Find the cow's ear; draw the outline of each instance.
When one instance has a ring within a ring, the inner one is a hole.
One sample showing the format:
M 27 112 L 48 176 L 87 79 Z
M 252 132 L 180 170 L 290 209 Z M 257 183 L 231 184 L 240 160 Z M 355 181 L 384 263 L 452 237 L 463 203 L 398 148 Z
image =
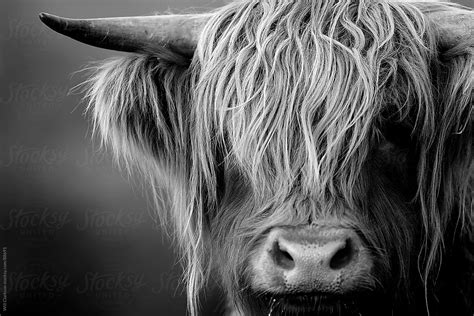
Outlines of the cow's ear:
M 169 179 L 169 173 L 173 174 L 186 169 L 183 165 L 185 161 L 188 127 L 187 111 L 189 87 L 189 78 L 187 68 L 179 63 L 170 62 L 169 58 L 163 59 L 155 55 L 131 55 L 124 57 L 116 58 L 101 63 L 93 69 L 93 73 L 84 85 L 89 105 L 88 109 L 94 119 L 94 130 L 98 132 L 104 143 L 112 149 L 116 157 L 125 163 L 126 168 L 137 167 L 153 180 L 160 179 Z

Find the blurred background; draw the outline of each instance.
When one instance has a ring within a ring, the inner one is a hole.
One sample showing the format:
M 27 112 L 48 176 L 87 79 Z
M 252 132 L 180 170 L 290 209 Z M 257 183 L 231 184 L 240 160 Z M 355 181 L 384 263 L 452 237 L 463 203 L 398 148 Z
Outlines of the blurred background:
M 71 88 L 85 79 L 79 74 L 72 75 L 90 62 L 118 55 L 120 53 L 89 47 L 55 33 L 44 26 L 38 19 L 38 12 L 47 12 L 68 17 L 92 17 L 145 15 L 157 12 L 202 12 L 222 5 L 225 1 L 204 0 L 0 0 L 0 246 L 2 250 L 3 262 L 7 263 L 7 313 L 0 311 L 1 315 L 186 315 L 186 298 L 180 286 L 180 269 L 173 247 L 151 215 L 153 210 L 138 179 L 130 178 L 118 170 L 108 154 L 100 150 L 97 139 L 92 138 L 90 119 L 85 116 L 81 96 L 68 94 Z M 211 290 L 203 302 L 202 315 L 221 315 L 219 295 Z
M 7 271 L 6 291 L 0 290 L 8 312 L 0 310 L 0 315 L 27 315 L 31 313 L 49 315 L 186 315 L 186 300 L 180 284 L 180 268 L 169 240 L 150 214 L 154 212 L 138 179 L 129 178 L 118 170 L 107 153 L 99 150 L 97 140 L 92 138 L 90 120 L 83 115 L 84 109 L 80 95 L 69 94 L 69 90 L 84 79 L 80 74 L 72 75 L 90 62 L 118 55 L 119 53 L 89 47 L 52 32 L 39 22 L 38 13 L 43 11 L 67 17 L 93 17 L 141 15 L 159 12 L 202 12 L 222 5 L 226 0 L 1 0 L 0 5 L 0 245 L 2 249 L 2 274 Z M 222 315 L 222 296 L 210 287 L 203 299 L 201 315 Z M 472 0 L 461 0 L 463 4 L 473 6 Z

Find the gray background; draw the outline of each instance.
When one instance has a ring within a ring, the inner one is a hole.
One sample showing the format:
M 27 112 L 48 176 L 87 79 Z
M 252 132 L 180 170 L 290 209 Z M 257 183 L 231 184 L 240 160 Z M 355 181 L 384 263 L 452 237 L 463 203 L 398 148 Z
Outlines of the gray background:
M 84 104 L 80 103 L 81 95 L 69 95 L 68 91 L 83 80 L 84 76 L 72 74 L 91 62 L 118 55 L 118 53 L 89 47 L 66 38 L 47 29 L 38 19 L 38 13 L 43 11 L 70 17 L 128 16 L 170 11 L 179 12 L 192 7 L 195 12 L 222 5 L 223 1 L 202 0 L 198 1 L 102 0 L 0 0 L 0 9 L 0 246 L 7 246 L 8 280 L 7 316 L 43 312 L 60 315 L 185 315 L 186 300 L 179 284 L 180 269 L 169 241 L 149 215 L 152 211 L 138 179 L 130 179 L 116 168 L 109 155 L 99 150 L 98 140 L 92 138 L 89 118 L 84 117 Z M 203 314 L 211 314 L 215 309 L 219 298 L 215 295 L 205 301 Z
M 226 0 L 177 0 L 171 1 L 125 0 L 0 0 L 0 234 L 0 243 L 8 265 L 7 304 L 7 315 L 46 312 L 57 315 L 185 315 L 185 298 L 179 285 L 180 270 L 172 247 L 160 228 L 149 215 L 151 209 L 137 179 L 127 177 L 117 169 L 108 155 L 100 151 L 97 140 L 92 141 L 89 121 L 83 115 L 84 105 L 80 103 L 81 96 L 67 93 L 84 78 L 79 74 L 71 75 L 89 62 L 114 56 L 118 53 L 92 48 L 65 38 L 49 30 L 38 21 L 37 14 L 43 11 L 70 17 L 93 17 L 138 15 L 159 12 L 203 11 L 223 4 Z M 221 299 L 217 291 L 210 289 L 204 300 L 202 315 L 219 314 Z M 472 0 L 463 0 L 463 4 L 473 6 Z

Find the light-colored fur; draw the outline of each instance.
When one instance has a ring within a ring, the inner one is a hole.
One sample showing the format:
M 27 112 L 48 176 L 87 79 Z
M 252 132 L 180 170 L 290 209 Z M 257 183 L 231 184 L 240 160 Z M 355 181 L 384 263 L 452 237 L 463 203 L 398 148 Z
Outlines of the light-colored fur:
M 222 285 L 238 305 L 242 274 L 256 236 L 270 226 L 285 223 L 296 223 L 333 215 L 341 201 L 351 209 L 360 209 L 366 163 L 382 134 L 383 113 L 394 113 L 392 120 L 411 126 L 413 140 L 417 145 L 416 203 L 422 223 L 422 248 L 417 250 L 419 269 L 427 294 L 434 283 L 443 257 L 447 226 L 459 223 L 456 235 L 469 234 L 471 226 L 472 126 L 472 50 L 462 43 L 439 57 L 435 30 L 415 4 L 380 1 L 308 1 L 255 1 L 236 1 L 217 10 L 205 28 L 190 67 L 183 67 L 157 55 L 127 57 L 109 61 L 98 66 L 89 81 L 87 94 L 96 127 L 118 157 L 122 157 L 128 166 L 137 166 L 150 183 L 157 203 L 167 208 L 165 221 L 173 223 L 173 234 L 184 256 L 190 313 L 197 314 L 197 298 L 212 269 L 218 270 Z M 414 233 L 397 200 L 387 197 L 387 208 L 377 214 L 369 212 L 352 215 L 362 222 L 373 216 L 385 230 L 381 232 L 371 231 L 370 225 L 362 225 L 373 246 L 393 248 L 404 277 L 409 269 L 410 243 Z M 233 169 L 243 185 L 252 192 L 222 208 L 218 197 L 219 167 L 228 177 Z M 289 202 L 301 206 L 299 214 L 288 212 Z M 455 6 L 433 4 L 435 10 L 456 10 Z

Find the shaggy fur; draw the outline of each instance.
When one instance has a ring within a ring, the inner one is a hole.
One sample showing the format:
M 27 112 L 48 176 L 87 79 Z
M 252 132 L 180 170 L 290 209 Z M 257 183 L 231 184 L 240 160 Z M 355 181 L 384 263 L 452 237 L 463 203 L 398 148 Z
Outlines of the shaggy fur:
M 183 63 L 183 56 L 152 52 L 148 55 L 127 56 L 101 63 L 86 83 L 90 110 L 103 139 L 128 166 L 137 166 L 150 183 L 165 222 L 174 224 L 172 229 L 186 262 L 186 277 L 190 312 L 196 315 L 198 308 L 197 296 L 214 270 L 230 299 L 229 306 L 245 314 L 286 312 L 268 302 L 265 293 L 253 293 L 249 286 L 248 258 L 271 226 L 297 225 L 336 221 L 353 228 L 363 236 L 376 264 L 372 277 L 376 286 L 360 286 L 379 298 L 357 308 L 366 315 L 419 315 L 472 314 L 472 139 L 473 43 L 465 43 L 445 51 L 437 42 L 435 30 L 415 4 L 379 1 L 321 0 L 245 0 L 232 3 L 216 11 L 201 36 L 196 53 L 189 65 Z M 430 10 L 459 10 L 455 5 L 433 4 Z

